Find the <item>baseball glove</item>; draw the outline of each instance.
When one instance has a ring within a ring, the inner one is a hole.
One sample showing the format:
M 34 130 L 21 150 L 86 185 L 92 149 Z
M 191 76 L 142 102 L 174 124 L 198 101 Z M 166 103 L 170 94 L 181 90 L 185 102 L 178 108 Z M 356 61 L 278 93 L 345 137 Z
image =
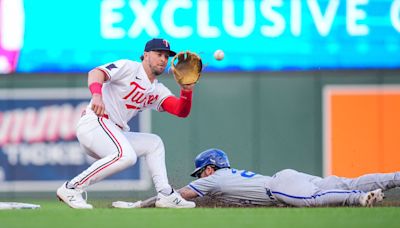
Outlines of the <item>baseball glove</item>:
M 171 63 L 171 68 L 175 78 L 178 84 L 183 85 L 193 84 L 197 82 L 200 78 L 202 69 L 202 61 L 200 57 L 200 56 L 193 52 L 187 51 L 185 52 L 181 52 L 177 54 L 172 58 Z M 175 64 L 175 62 L 177 58 L 177 62 Z

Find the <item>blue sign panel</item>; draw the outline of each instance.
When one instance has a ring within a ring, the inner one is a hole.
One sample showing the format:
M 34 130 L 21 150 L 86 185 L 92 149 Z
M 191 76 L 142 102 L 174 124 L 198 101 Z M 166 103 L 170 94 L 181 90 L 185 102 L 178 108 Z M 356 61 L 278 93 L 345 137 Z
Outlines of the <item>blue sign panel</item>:
M 67 180 L 69 180 L 90 166 L 95 160 L 86 154 L 75 137 L 75 129 L 82 112 L 88 104 L 90 92 L 86 89 L 26 89 L 0 90 L 0 191 L 43 191 L 54 190 Z M 139 160 L 134 166 L 110 177 L 94 186 L 93 190 L 144 190 L 149 188 L 151 183 L 147 174 L 143 169 L 143 162 Z M 133 131 L 139 131 L 139 118 L 135 118 L 128 124 Z
M 96 66 L 122 58 L 138 60 L 143 51 L 146 41 L 154 37 L 162 37 L 170 41 L 172 49 L 176 51 L 192 50 L 200 53 L 207 65 L 206 71 L 236 71 L 306 69 L 355 68 L 400 68 L 400 0 L 232 0 L 182 0 L 178 1 L 156 0 L 104 0 L 88 1 L 72 0 L 66 1 L 38 0 L 0 0 L 0 72 L 86 72 Z M 218 49 L 225 51 L 225 58 L 221 61 L 214 60 L 213 53 Z

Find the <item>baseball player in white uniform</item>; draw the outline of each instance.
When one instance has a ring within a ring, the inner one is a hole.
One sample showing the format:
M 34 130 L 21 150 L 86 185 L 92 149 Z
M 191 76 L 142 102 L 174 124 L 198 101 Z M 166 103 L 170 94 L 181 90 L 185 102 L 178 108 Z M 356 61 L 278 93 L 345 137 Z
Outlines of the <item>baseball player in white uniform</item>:
M 189 115 L 191 107 L 193 84 L 181 86 L 180 97 L 175 97 L 170 90 L 157 80 L 157 76 L 163 73 L 167 65 L 169 57 L 177 54 L 171 50 L 169 42 L 164 39 L 152 39 L 146 43 L 144 52 L 141 58 L 143 63 L 127 60 L 120 60 L 100 66 L 90 71 L 88 75 L 88 85 L 93 97 L 90 103 L 84 112 L 77 126 L 77 138 L 88 154 L 98 160 L 88 168 L 71 180 L 64 183 L 57 191 L 58 198 L 73 208 L 86 209 L 94 208 L 81 196 L 87 187 L 135 164 L 138 157 L 144 156 L 158 194 L 156 207 L 188 208 L 196 207 L 194 202 L 185 201 L 177 192 L 173 190 L 168 181 L 165 163 L 165 151 L 163 143 L 159 136 L 153 134 L 133 132 L 129 131 L 128 121 L 142 110 L 149 109 L 164 111 L 183 118 Z
M 199 154 L 195 160 L 195 169 L 191 175 L 198 178 L 186 186 L 178 190 L 184 199 L 193 199 L 198 197 L 209 196 L 213 199 L 227 203 L 231 205 L 248 206 L 286 206 L 303 207 L 326 206 L 371 206 L 377 202 L 382 201 L 384 196 L 382 191 L 400 186 L 400 173 L 374 174 L 364 175 L 354 179 L 331 176 L 324 178 L 303 173 L 290 169 L 282 170 L 271 177 L 258 174 L 248 171 L 230 168 L 228 157 L 221 149 L 209 149 Z M 153 206 L 156 199 L 152 198 L 145 201 L 140 201 L 133 203 L 118 201 L 113 203 L 113 207 L 129 208 Z

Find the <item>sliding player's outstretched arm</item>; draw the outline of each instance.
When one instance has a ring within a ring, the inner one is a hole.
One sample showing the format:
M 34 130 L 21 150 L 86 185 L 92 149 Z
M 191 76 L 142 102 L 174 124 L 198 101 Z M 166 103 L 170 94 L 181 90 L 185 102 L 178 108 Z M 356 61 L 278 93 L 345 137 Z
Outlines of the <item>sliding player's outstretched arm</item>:
M 144 208 L 155 207 L 155 204 L 157 197 L 155 196 L 142 201 L 130 202 L 120 201 L 112 202 L 112 206 L 115 208 Z M 181 195 L 184 199 L 189 200 L 198 197 L 197 193 L 191 189 L 187 187 L 180 188 L 182 189 L 177 190 Z

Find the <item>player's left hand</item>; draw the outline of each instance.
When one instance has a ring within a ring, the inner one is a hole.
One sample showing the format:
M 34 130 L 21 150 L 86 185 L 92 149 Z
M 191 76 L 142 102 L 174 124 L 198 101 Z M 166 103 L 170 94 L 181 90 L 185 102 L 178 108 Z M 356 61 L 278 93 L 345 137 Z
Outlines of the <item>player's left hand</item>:
M 180 52 L 173 57 L 171 61 L 171 69 L 173 73 L 175 79 L 178 84 L 182 86 L 194 84 L 199 81 L 203 67 L 201 57 L 197 54 L 193 52 L 189 51 Z

